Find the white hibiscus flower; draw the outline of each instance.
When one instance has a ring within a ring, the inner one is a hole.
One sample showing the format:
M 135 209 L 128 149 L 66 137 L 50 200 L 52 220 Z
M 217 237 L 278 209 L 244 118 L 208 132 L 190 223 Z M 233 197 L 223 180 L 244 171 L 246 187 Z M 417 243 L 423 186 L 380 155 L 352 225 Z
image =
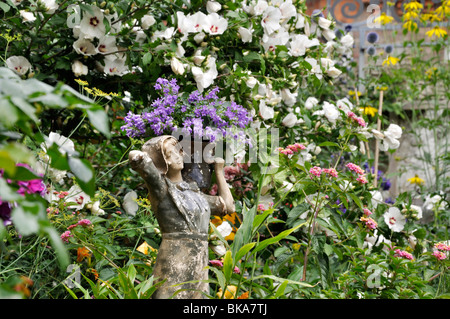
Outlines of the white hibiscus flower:
M 91 37 L 95 37 L 99 39 L 105 36 L 106 29 L 105 25 L 103 21 L 104 15 L 101 9 L 96 6 L 90 5 L 90 11 L 84 11 L 84 16 L 80 23 L 80 29 L 82 33 L 87 35 Z
M 24 75 L 28 73 L 32 69 L 32 65 L 30 63 L 25 57 L 21 56 L 10 56 L 6 61 L 6 63 L 7 67 L 15 72 L 20 75 Z
M 384 213 L 383 217 L 386 224 L 391 230 L 395 232 L 399 232 L 402 231 L 406 223 L 406 219 L 405 217 L 400 211 L 397 207 L 390 207 L 388 211 L 389 212 Z

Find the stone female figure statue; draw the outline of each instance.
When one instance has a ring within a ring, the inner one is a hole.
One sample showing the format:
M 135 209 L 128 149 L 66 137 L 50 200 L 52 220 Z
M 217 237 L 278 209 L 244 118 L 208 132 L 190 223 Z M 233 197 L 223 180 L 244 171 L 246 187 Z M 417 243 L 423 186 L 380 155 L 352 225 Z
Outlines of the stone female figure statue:
M 199 282 L 177 285 L 184 282 L 208 279 L 208 271 L 204 269 L 208 262 L 208 233 L 211 214 L 220 215 L 234 212 L 234 200 L 223 175 L 224 159 L 214 158 L 215 170 L 219 196 L 212 196 L 202 193 L 194 183 L 188 183 L 183 180 L 181 172 L 184 166 L 183 159 L 183 152 L 177 140 L 172 136 L 165 135 L 153 138 L 146 142 L 140 151 L 130 151 L 129 158 L 132 169 L 138 172 L 145 182 L 149 191 L 149 198 L 161 230 L 162 239 L 154 269 L 153 275 L 158 281 L 166 279 L 165 283 L 153 294 L 153 298 L 160 299 L 176 298 L 183 299 L 190 299 L 203 298 L 203 293 L 209 294 L 209 283 Z M 175 295 L 176 290 L 183 289 Z

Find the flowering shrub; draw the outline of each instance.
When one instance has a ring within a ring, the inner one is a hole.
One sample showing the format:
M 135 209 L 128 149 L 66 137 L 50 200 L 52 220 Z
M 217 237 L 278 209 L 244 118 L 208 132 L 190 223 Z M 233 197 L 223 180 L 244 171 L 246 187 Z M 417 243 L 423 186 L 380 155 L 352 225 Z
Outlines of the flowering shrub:
M 440 64 L 414 59 L 416 70 L 404 67 L 408 58 L 393 46 L 381 47 L 381 34 L 372 32 L 367 35 L 370 76 L 360 80 L 352 73 L 354 40 L 350 26 L 343 30 L 319 9 L 309 15 L 304 1 L 214 1 L 200 2 L 170 1 L 58 1 L 2 1 L 0 91 L 0 162 L 2 166 L 0 210 L 0 296 L 40 298 L 149 298 L 156 288 L 151 273 L 162 237 L 141 181 L 129 168 L 126 155 L 152 135 L 170 134 L 177 130 L 213 141 L 225 136 L 243 140 L 253 133 L 252 147 L 267 146 L 267 152 L 258 152 L 255 161 L 247 160 L 245 150 L 235 149 L 235 158 L 225 168 L 225 176 L 236 201 L 236 213 L 211 220 L 209 280 L 211 298 L 435 298 L 448 296 L 448 199 L 443 191 L 448 184 L 444 174 L 448 159 L 444 155 L 424 156 L 437 172 L 434 179 L 408 176 L 417 189 L 388 198 L 393 172 L 385 170 L 387 157 L 401 147 L 401 140 L 409 130 L 389 121 L 389 112 L 408 118 L 398 104 L 412 99 L 419 100 L 416 79 L 428 78 L 421 86 L 447 84 L 448 73 Z M 441 22 L 448 16 L 449 1 L 443 1 L 429 17 L 414 0 L 405 9 L 404 34 L 419 29 L 418 19 Z M 446 32 L 438 25 L 424 34 L 438 40 L 432 47 L 437 56 L 446 43 Z M 433 129 L 435 140 L 445 126 L 436 107 L 434 121 L 411 121 Z M 378 18 L 382 26 L 394 22 L 391 16 L 384 14 Z M 408 43 L 420 53 L 422 41 Z M 408 84 L 411 90 L 400 91 L 398 83 Z M 427 213 L 435 217 L 431 223 L 424 220 Z M 425 203 L 420 207 L 416 199 L 421 196 Z M 371 107 L 378 102 L 383 108 Z M 361 85 L 368 90 L 359 93 Z

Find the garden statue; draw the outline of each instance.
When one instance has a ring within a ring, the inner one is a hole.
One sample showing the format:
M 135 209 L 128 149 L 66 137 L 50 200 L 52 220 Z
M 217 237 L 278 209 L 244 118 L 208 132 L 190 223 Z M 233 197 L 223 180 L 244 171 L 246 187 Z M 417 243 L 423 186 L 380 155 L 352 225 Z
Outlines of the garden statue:
M 188 183 L 183 178 L 181 173 L 184 166 L 184 153 L 177 139 L 169 135 L 163 135 L 149 140 L 144 144 L 141 151 L 130 151 L 129 158 L 132 169 L 138 172 L 145 181 L 149 192 L 149 198 L 161 230 L 162 238 L 153 274 L 157 281 L 166 280 L 153 295 L 153 298 L 160 299 L 176 298 L 181 299 L 193 299 L 202 298 L 205 293 L 209 293 L 209 283 L 201 281 L 208 279 L 208 272 L 206 268 L 208 261 L 208 233 L 211 214 L 220 215 L 234 212 L 234 200 L 223 175 L 224 160 L 219 158 L 213 160 L 215 168 L 219 196 L 212 196 L 201 192 L 195 182 Z

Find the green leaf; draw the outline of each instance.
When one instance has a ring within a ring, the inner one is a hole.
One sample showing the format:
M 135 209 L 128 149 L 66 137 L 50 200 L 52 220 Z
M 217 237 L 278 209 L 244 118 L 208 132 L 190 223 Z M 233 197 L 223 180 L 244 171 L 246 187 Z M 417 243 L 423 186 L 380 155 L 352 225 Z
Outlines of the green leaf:
M 278 277 L 273 275 L 259 275 L 261 276 L 257 276 L 253 277 L 253 280 L 262 279 L 270 279 L 279 282 L 285 282 L 285 280 L 288 284 L 292 284 L 299 285 L 305 287 L 313 287 L 313 286 L 304 282 L 295 281 L 283 278 Z
M 326 141 L 328 142 L 324 142 L 318 145 L 319 146 L 331 146 L 340 147 L 340 145 L 334 142 Z
M 94 175 L 93 169 L 88 161 L 84 159 L 80 159 L 75 157 L 69 156 L 68 159 L 68 164 L 70 168 L 70 169 L 82 182 L 87 183 L 91 181 L 93 179 Z
M 148 63 L 149 65 L 152 59 L 152 53 L 150 52 L 146 52 L 148 53 L 145 53 L 142 59 L 142 62 L 144 66 L 148 65 Z
M 0 7 L 4 12 L 8 12 L 10 10 L 10 6 L 3 2 L 0 2 Z
M 0 122 L 2 122 L 7 127 L 11 127 L 18 121 L 19 117 L 19 115 L 16 107 L 7 99 L 1 99 L 0 102 L 0 110 L 2 110 L 2 116 L 0 116 Z
M 119 279 L 119 283 L 121 287 L 123 294 L 124 299 L 138 299 L 138 297 L 133 284 L 127 276 L 123 273 L 119 273 L 118 277 Z
M 91 125 L 103 134 L 109 139 L 111 135 L 109 121 L 108 117 L 105 111 L 100 107 L 93 107 L 87 110 L 86 111 Z
M 224 289 L 225 287 L 225 277 L 222 271 L 216 268 L 207 266 L 206 269 L 208 269 L 214 272 L 216 275 L 220 288 Z
M 223 270 L 226 282 L 229 283 L 232 275 L 234 263 L 233 262 L 232 254 L 230 250 L 228 250 L 225 255 L 223 261 Z
M 256 242 L 251 242 L 253 243 L 249 243 L 241 247 L 237 253 L 234 257 L 235 261 L 237 262 L 249 252 L 256 244 Z
M 61 269 L 66 269 L 67 267 L 70 263 L 70 257 L 65 245 L 64 245 L 58 232 L 52 227 L 48 226 L 49 227 L 44 227 L 43 231 L 46 234 L 50 241 L 52 246 L 55 250 L 58 260 Z
M 240 248 L 244 245 L 250 242 L 252 237 L 252 227 L 254 219 L 256 215 L 256 206 L 248 209 L 245 205 L 242 210 L 243 216 L 243 221 L 236 233 L 234 240 L 231 246 L 232 251 L 233 255 L 236 255 Z
M 283 295 L 288 283 L 288 280 L 285 280 L 278 288 L 274 297 L 276 299 L 282 296 Z
M 359 197 L 358 197 L 353 193 L 349 192 L 348 194 L 353 200 L 357 206 L 361 209 L 363 209 L 363 205 Z
M 135 268 L 133 264 L 131 264 L 128 269 L 127 274 L 128 277 L 131 283 L 133 283 L 136 277 L 136 273 L 137 273 Z
M 14 208 L 11 213 L 11 217 L 14 224 L 20 234 L 24 236 L 27 236 L 38 232 L 39 228 L 39 219 L 38 215 L 25 209 L 29 209 L 29 207 L 24 207 L 20 205 Z
M 307 223 L 303 223 L 301 224 L 296 226 L 296 227 L 286 230 L 282 232 L 276 236 L 265 240 L 261 242 L 258 244 L 253 252 L 254 253 L 255 253 L 262 250 L 267 247 L 267 246 L 275 243 L 286 237 L 291 233 L 298 229 L 300 227 L 306 224 Z

